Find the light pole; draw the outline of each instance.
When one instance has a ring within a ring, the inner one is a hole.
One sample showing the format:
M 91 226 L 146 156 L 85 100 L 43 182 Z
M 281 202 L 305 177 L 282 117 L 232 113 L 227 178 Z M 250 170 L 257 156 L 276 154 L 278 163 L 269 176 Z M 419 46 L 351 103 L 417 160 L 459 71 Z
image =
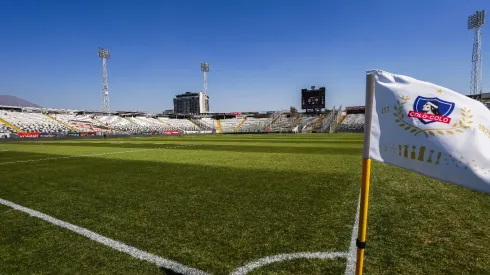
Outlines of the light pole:
M 483 11 L 478 11 L 474 14 L 468 17 L 468 29 L 475 29 L 474 36 L 472 59 L 471 83 L 470 90 L 470 94 L 481 100 L 482 98 L 482 72 L 481 49 L 481 28 L 485 22 L 485 10 L 481 10 Z
M 102 112 L 107 113 L 110 111 L 109 106 L 108 81 L 107 78 L 107 58 L 108 60 L 110 56 L 110 52 L 108 49 L 98 48 L 98 55 L 102 60 Z
M 203 72 L 203 88 L 202 92 L 206 95 L 207 95 L 207 74 L 209 71 L 209 64 L 204 62 L 202 63 L 201 64 L 201 72 Z

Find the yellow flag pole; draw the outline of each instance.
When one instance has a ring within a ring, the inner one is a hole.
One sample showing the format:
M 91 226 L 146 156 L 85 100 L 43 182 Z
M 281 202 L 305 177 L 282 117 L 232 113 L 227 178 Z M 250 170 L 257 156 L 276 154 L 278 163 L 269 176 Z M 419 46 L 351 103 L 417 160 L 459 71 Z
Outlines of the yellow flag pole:
M 369 189 L 370 183 L 371 161 L 369 153 L 370 144 L 371 126 L 373 107 L 373 102 L 375 86 L 375 77 L 374 72 L 368 72 L 366 79 L 366 96 L 365 119 L 364 142 L 363 149 L 362 172 L 361 187 L 360 210 L 359 221 L 358 238 L 356 242 L 357 249 L 356 270 L 356 275 L 362 275 L 364 263 L 364 255 L 366 244 L 367 221 L 368 213 Z

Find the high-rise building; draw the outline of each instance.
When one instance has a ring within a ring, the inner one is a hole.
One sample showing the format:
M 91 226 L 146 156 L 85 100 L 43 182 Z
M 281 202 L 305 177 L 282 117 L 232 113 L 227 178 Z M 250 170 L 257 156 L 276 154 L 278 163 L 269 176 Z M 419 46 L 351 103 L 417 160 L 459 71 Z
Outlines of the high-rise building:
M 191 92 L 185 92 L 187 93 L 177 95 L 173 100 L 174 104 L 174 114 L 194 114 L 209 113 L 209 97 L 202 92 L 193 93 Z

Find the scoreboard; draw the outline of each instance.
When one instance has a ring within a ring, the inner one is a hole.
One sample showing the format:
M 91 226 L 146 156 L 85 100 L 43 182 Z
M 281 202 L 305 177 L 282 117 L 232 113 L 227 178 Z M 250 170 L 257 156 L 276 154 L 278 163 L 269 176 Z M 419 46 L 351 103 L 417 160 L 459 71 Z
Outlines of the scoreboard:
M 325 87 L 321 87 L 317 89 L 316 90 L 313 85 L 312 90 L 304 89 L 301 90 L 302 94 L 302 109 L 318 109 L 325 108 Z

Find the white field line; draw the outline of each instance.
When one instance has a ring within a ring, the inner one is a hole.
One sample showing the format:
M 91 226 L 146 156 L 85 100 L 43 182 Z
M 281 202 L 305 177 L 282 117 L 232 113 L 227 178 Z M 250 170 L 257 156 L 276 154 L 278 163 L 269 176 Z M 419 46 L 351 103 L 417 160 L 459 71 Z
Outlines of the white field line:
M 182 274 L 208 274 L 202 271 L 185 266 L 174 261 L 162 258 L 100 235 L 96 233 L 60 220 L 39 212 L 2 199 L 0 199 L 0 204 L 5 205 L 39 218 L 87 237 L 95 241 L 111 247 L 119 251 L 129 254 L 134 257 L 139 259 L 148 261 Z M 360 205 L 360 196 L 359 196 L 354 224 L 351 236 L 351 240 L 348 252 L 303 252 L 270 256 L 256 260 L 234 270 L 230 275 L 244 275 L 253 270 L 273 263 L 298 259 L 323 259 L 346 258 L 347 260 L 345 275 L 350 275 L 355 273 L 356 254 L 357 250 L 356 243 L 358 229 L 359 225 Z M 155 150 L 179 148 L 193 146 L 198 146 L 196 145 L 184 145 L 165 148 L 154 148 L 137 150 L 123 151 L 94 154 L 72 156 L 58 157 L 0 163 L 0 165 L 27 162 L 60 159 L 117 154 Z
M 355 273 L 356 253 L 357 249 L 356 244 L 358 225 L 360 200 L 360 196 L 359 196 L 357 211 L 353 228 L 351 235 L 350 247 L 348 252 L 305 252 L 286 254 L 280 254 L 278 255 L 265 257 L 249 263 L 245 265 L 234 270 L 230 275 L 245 275 L 253 270 L 273 263 L 287 261 L 297 259 L 323 259 L 346 258 L 347 260 L 345 275 L 350 275 Z
M 40 161 L 55 160 L 62 159 L 77 158 L 84 157 L 99 156 L 117 154 L 124 154 L 129 153 L 140 152 L 156 150 L 172 149 L 179 148 L 187 147 L 198 146 L 198 144 L 192 144 L 190 145 L 183 145 L 170 147 L 160 148 L 139 149 L 135 150 L 119 151 L 114 152 L 98 153 L 91 154 L 77 155 L 62 156 L 56 157 L 52 157 L 37 159 L 22 160 L 16 161 L 5 162 L 1 162 L 0 165 L 14 164 L 19 163 L 36 162 Z
M 247 264 L 234 270 L 230 275 L 244 275 L 255 269 L 274 263 L 279 262 L 297 259 L 326 259 L 343 258 L 347 257 L 347 253 L 343 252 L 299 252 L 301 253 L 282 254 L 271 256 L 265 257 L 255 261 Z
M 351 237 L 351 241 L 348 253 L 347 254 L 347 261 L 346 266 L 345 275 L 355 275 L 357 250 L 356 243 L 358 232 L 359 225 L 360 205 L 360 195 L 358 201 L 357 205 L 357 209 L 354 223 Z
M 96 242 L 110 247 L 116 250 L 130 255 L 135 258 L 153 263 L 161 267 L 169 269 L 180 274 L 199 275 L 206 275 L 209 273 L 196 269 L 192 268 L 168 259 L 163 258 L 117 241 L 106 237 L 84 228 L 71 224 L 34 210 L 22 206 L 6 200 L 0 199 L 0 204 L 4 205 L 38 218 L 86 237 Z

